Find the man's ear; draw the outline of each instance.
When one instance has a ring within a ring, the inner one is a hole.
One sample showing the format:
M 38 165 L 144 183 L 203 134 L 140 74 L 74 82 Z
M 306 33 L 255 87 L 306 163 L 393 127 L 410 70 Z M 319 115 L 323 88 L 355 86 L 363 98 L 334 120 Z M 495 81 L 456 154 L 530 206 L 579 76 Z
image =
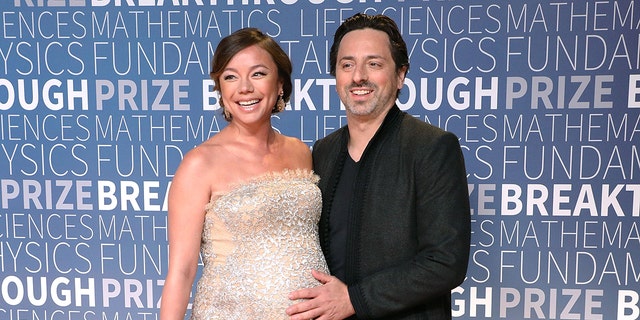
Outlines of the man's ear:
M 408 66 L 404 65 L 397 70 L 398 84 L 398 89 L 400 89 L 403 87 L 406 76 L 408 70 Z

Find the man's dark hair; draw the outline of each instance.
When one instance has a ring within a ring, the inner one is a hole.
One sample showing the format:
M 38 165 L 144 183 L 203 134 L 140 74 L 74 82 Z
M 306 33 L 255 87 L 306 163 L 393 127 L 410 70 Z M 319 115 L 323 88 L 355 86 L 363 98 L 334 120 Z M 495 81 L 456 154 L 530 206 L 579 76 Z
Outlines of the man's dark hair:
M 388 36 L 390 43 L 390 48 L 391 54 L 396 65 L 396 71 L 398 71 L 403 67 L 409 68 L 409 61 L 407 47 L 398 28 L 396 23 L 389 17 L 381 14 L 375 15 L 369 15 L 361 13 L 357 13 L 343 22 L 336 31 L 330 53 L 330 74 L 335 76 L 336 72 L 337 56 L 338 50 L 343 37 L 349 32 L 356 30 L 364 29 L 368 28 L 385 32 Z

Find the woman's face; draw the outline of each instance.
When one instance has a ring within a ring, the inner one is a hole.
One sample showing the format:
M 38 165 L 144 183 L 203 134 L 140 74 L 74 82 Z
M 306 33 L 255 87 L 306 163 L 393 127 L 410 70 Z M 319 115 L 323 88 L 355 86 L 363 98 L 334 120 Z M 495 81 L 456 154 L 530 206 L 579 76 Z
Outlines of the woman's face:
M 279 78 L 277 66 L 268 52 L 258 46 L 253 45 L 238 52 L 229 62 L 221 74 L 219 79 L 221 96 L 225 107 L 231 114 L 234 121 L 249 123 L 269 120 L 274 107 L 282 90 L 282 82 Z

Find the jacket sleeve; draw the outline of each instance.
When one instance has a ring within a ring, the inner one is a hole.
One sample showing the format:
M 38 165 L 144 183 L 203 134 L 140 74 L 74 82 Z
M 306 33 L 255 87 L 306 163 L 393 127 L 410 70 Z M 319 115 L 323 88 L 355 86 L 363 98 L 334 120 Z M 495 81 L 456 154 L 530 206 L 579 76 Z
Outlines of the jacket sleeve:
M 419 146 L 414 163 L 412 180 L 415 185 L 415 203 L 411 207 L 415 209 L 416 254 L 410 259 L 399 263 L 395 266 L 381 270 L 348 287 L 353 306 L 359 319 L 366 319 L 403 314 L 407 312 L 425 312 L 433 315 L 440 314 L 446 319 L 445 312 L 450 313 L 450 291 L 463 282 L 467 269 L 470 247 L 470 211 L 468 191 L 464 161 L 457 137 L 453 133 L 440 132 L 435 139 L 429 139 L 426 145 Z

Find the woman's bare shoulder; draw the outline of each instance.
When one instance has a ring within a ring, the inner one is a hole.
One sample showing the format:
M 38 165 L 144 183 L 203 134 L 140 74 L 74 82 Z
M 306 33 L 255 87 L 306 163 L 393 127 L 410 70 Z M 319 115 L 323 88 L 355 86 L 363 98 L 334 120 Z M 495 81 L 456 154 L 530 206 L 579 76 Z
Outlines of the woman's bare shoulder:
M 310 168 L 312 160 L 311 159 L 311 151 L 309 146 L 305 143 L 299 139 L 295 137 L 287 136 L 283 135 L 284 145 L 283 152 L 287 161 L 291 161 L 290 167 L 301 168 Z
M 209 139 L 190 150 L 185 154 L 178 168 L 177 175 L 185 173 L 191 176 L 195 175 L 198 176 L 208 175 L 213 170 L 214 170 L 219 162 L 219 157 L 225 153 L 221 151 L 223 147 L 213 139 Z

